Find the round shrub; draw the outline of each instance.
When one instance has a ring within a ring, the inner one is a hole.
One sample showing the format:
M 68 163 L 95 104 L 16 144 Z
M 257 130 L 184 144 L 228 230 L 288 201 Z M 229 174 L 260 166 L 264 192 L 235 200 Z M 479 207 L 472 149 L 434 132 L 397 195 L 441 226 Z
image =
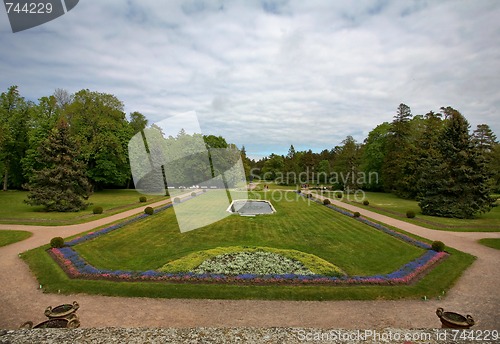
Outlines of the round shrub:
M 61 237 L 55 237 L 51 239 L 50 244 L 52 248 L 62 248 L 64 245 L 64 239 Z
M 324 205 L 328 205 L 332 203 L 331 202 L 329 199 L 324 199 L 323 202 Z
M 191 195 L 193 197 L 197 196 L 196 192 L 192 192 Z
M 154 209 L 151 207 L 146 207 L 144 211 L 146 213 L 144 214 L 153 215 L 154 213 Z
M 175 203 L 180 203 L 181 201 L 179 197 L 175 197 L 173 201 Z
M 354 212 L 353 215 L 353 217 L 358 218 L 362 215 L 358 212 Z
M 441 252 L 445 250 L 445 244 L 443 242 L 439 241 L 434 241 L 431 246 L 433 250 L 437 252 Z
M 140 202 L 143 203 L 147 201 L 147 198 L 145 196 L 141 196 L 139 199 Z
M 341 197 L 342 199 L 342 193 L 338 193 L 337 192 L 336 197 L 340 199 Z
M 409 218 L 415 218 L 416 215 L 414 211 L 410 210 L 409 209 L 406 213 L 406 217 Z
M 103 212 L 103 208 L 99 206 L 97 206 L 93 208 L 93 214 L 102 214 Z
M 368 206 L 370 204 L 368 200 L 364 200 L 363 203 L 363 205 Z

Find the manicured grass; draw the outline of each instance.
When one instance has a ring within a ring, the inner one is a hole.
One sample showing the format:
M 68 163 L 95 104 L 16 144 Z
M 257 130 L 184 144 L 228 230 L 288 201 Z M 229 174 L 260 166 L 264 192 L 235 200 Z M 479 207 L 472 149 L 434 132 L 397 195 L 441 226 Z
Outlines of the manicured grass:
M 350 218 L 290 192 L 284 193 L 282 201 L 270 200 L 278 212 L 273 215 L 252 217 L 230 216 L 218 222 L 190 232 L 180 234 L 173 208 L 169 209 L 96 239 L 78 245 L 73 248 L 94 267 L 101 269 L 145 271 L 158 268 L 171 261 L 197 251 L 229 246 L 259 246 L 298 250 L 315 255 L 339 267 L 350 275 L 369 275 L 389 273 L 423 254 L 424 250 L 401 241 Z M 216 191 L 199 196 L 185 204 L 202 213 L 204 207 L 211 208 L 218 197 Z M 256 193 L 261 197 L 267 197 L 271 193 Z M 218 207 L 223 213 L 226 207 Z M 290 201 L 283 200 L 286 195 Z
M 366 209 L 404 221 L 432 229 L 440 230 L 469 232 L 473 231 L 482 232 L 495 232 L 500 231 L 500 206 L 495 207 L 488 213 L 478 215 L 476 219 L 463 219 L 445 218 L 432 216 L 422 215 L 417 201 L 402 199 L 390 193 L 365 192 L 366 198 L 370 203 L 368 206 L 363 205 L 361 199 L 357 199 L 351 195 L 344 197 L 343 201 Z M 415 211 L 416 217 L 412 219 L 408 219 L 405 215 L 408 210 Z M 333 198 L 334 196 L 332 192 L 327 192 L 322 195 Z
M 487 238 L 483 239 L 480 239 L 478 242 L 483 245 L 499 250 L 500 250 L 500 239 L 496 238 Z
M 166 197 L 154 196 L 147 196 L 149 202 L 143 203 L 139 203 L 139 198 L 141 194 L 134 190 L 106 190 L 95 192 L 88 200 L 93 204 L 85 210 L 78 212 L 61 213 L 53 212 L 43 212 L 42 207 L 35 207 L 28 205 L 23 202 L 27 197 L 28 192 L 20 191 L 14 191 L 0 192 L 0 223 L 38 225 L 67 225 L 87 222 L 108 216 L 120 212 L 164 199 Z M 100 215 L 95 215 L 91 212 L 94 206 L 100 206 L 104 208 L 104 213 Z
M 31 232 L 24 231 L 4 230 L 0 230 L 0 247 L 4 246 L 20 241 L 24 240 L 32 236 Z

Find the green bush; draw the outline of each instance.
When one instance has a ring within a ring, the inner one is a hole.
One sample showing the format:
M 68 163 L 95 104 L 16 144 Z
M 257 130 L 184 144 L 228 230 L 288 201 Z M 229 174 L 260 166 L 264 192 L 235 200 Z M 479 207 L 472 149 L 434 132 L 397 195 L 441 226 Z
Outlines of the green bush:
M 193 197 L 197 196 L 196 192 L 192 192 L 191 195 Z
M 175 197 L 173 201 L 175 203 L 180 203 L 181 201 L 179 197 Z
M 99 206 L 97 206 L 93 208 L 93 214 L 102 214 L 103 212 L 103 208 Z
M 361 216 L 362 215 L 358 212 L 354 212 L 353 215 L 353 217 L 357 218 Z
M 154 209 L 151 207 L 146 207 L 144 210 L 145 214 L 152 215 L 154 214 Z
M 141 196 L 139 199 L 140 202 L 143 203 L 147 201 L 147 198 L 145 196 Z
M 338 193 L 337 192 L 336 197 L 340 199 L 341 197 L 342 199 L 342 193 Z
M 445 244 L 443 242 L 439 241 L 434 241 L 431 246 L 433 250 L 437 252 L 441 252 L 445 250 Z
M 363 203 L 363 205 L 368 206 L 370 204 L 368 200 L 364 200 Z
M 324 205 L 328 205 L 332 203 L 331 202 L 329 199 L 324 199 L 323 202 Z
M 410 210 L 409 209 L 406 213 L 406 217 L 409 218 L 415 218 L 416 215 L 414 211 Z
M 53 248 L 62 248 L 64 245 L 64 239 L 61 237 L 53 237 L 50 242 L 50 246 Z

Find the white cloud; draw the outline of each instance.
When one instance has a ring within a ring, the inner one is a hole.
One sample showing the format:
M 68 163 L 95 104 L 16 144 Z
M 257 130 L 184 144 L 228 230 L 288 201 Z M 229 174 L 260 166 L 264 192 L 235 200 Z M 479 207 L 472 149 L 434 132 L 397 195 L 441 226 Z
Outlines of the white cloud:
M 0 18 L 0 91 L 13 84 L 19 85 L 21 93 L 32 100 L 51 93 L 56 88 L 64 88 L 72 92 L 85 88 L 114 94 L 125 103 L 126 112 L 141 111 L 153 122 L 169 116 L 194 110 L 199 114 L 201 125 L 205 132 L 224 136 L 231 142 L 246 146 L 249 154 L 285 153 L 289 146 L 331 149 L 350 134 L 361 141 L 368 131 L 383 121 L 390 121 L 400 101 L 408 104 L 416 115 L 450 105 L 460 110 L 472 124 L 487 123 L 499 134 L 500 79 L 497 75 L 500 65 L 499 28 L 500 4 L 495 1 L 443 1 L 435 2 L 413 1 L 200 1 L 109 1 L 85 0 L 66 15 L 42 26 L 12 35 L 4 12 Z

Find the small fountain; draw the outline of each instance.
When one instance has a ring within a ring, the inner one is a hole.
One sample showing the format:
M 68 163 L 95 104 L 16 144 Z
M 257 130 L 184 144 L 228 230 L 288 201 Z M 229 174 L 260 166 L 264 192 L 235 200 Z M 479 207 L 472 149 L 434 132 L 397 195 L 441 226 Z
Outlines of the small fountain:
M 233 214 L 238 214 L 242 216 L 252 216 L 264 214 L 272 214 L 276 212 L 273 206 L 269 201 L 265 200 L 251 200 L 245 199 L 247 200 L 236 200 L 232 201 L 231 205 L 227 209 L 227 211 Z

